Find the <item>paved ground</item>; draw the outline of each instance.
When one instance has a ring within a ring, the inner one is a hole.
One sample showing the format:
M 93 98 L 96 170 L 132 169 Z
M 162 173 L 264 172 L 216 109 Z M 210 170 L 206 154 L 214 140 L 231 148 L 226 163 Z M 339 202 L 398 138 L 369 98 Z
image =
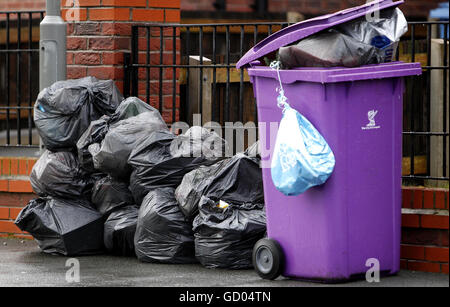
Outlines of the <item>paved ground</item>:
M 80 262 L 81 280 L 77 286 L 168 286 L 172 287 L 181 286 L 197 286 L 269 287 L 352 286 L 401 286 L 436 286 L 449 287 L 449 275 L 402 271 L 398 276 L 383 278 L 379 284 L 370 284 L 364 281 L 360 281 L 337 285 L 327 285 L 281 279 L 274 282 L 261 280 L 253 270 L 234 271 L 205 269 L 199 265 L 164 265 L 140 263 L 137 259 L 107 256 L 79 257 Z M 47 255 L 40 252 L 35 242 L 0 238 L 0 286 L 73 286 L 65 281 L 66 269 L 65 265 L 68 258 Z

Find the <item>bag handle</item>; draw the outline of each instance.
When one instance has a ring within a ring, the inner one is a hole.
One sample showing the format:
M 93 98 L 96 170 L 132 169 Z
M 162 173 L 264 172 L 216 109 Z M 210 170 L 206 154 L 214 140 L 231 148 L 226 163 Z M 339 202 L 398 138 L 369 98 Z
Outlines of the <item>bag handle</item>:
M 278 98 L 277 99 L 277 104 L 280 109 L 286 110 L 286 108 L 290 107 L 289 102 L 288 104 L 288 99 L 285 95 L 285 93 L 281 79 L 280 72 L 281 62 L 279 61 L 273 61 L 270 65 L 271 68 L 276 70 L 277 72 L 278 79 L 280 86 L 276 89 L 279 94 Z

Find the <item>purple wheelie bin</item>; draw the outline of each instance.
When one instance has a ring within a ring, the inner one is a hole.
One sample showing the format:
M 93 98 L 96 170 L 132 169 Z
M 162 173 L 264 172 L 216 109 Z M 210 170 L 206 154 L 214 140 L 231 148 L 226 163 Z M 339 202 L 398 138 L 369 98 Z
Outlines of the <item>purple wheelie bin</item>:
M 351 9 L 299 23 L 281 30 L 261 42 L 248 52 L 237 64 L 237 68 L 246 67 L 253 83 L 260 124 L 260 136 L 263 164 L 264 193 L 266 205 L 268 237 L 255 245 L 253 256 L 255 269 L 262 278 L 274 279 L 280 275 L 291 278 L 332 282 L 339 282 L 364 277 L 371 266 L 377 270 L 377 263 L 381 274 L 392 275 L 399 271 L 400 262 L 401 212 L 402 128 L 404 77 L 421 74 L 421 64 L 397 62 L 353 68 L 300 68 L 280 71 L 280 78 L 290 105 L 310 120 L 327 141 L 335 154 L 336 164 L 334 173 L 324 185 L 312 188 L 300 196 L 286 196 L 277 190 L 272 181 L 270 163 L 276 138 L 270 139 L 270 123 L 279 123 L 283 113 L 277 106 L 277 88 L 279 84 L 276 70 L 261 65 L 257 60 L 270 53 L 310 35 L 334 26 L 363 16 L 377 9 L 381 10 L 398 6 L 402 1 L 382 0 Z

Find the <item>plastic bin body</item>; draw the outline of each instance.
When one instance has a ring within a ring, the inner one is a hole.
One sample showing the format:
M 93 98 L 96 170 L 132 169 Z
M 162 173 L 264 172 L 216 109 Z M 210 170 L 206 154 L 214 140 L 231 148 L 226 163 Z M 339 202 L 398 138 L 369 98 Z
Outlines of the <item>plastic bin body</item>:
M 269 167 L 263 169 L 264 190 L 267 214 L 268 237 L 278 241 L 284 252 L 286 263 L 283 275 L 287 277 L 331 281 L 339 281 L 351 279 L 367 272 L 366 262 L 373 257 L 379 261 L 381 271 L 393 275 L 400 269 L 401 210 L 402 130 L 402 118 L 404 85 L 403 76 L 420 74 L 420 64 L 393 63 L 351 69 L 335 68 L 300 69 L 280 72 L 285 92 L 291 106 L 310 120 L 327 141 L 335 154 L 336 164 L 334 173 L 323 186 L 313 188 L 298 196 L 286 196 L 277 190 L 272 182 L 270 164 L 276 137 L 272 136 L 272 145 L 269 137 L 270 123 L 279 123 L 283 114 L 276 104 L 278 82 L 275 71 L 267 67 L 254 67 L 248 69 L 254 88 L 260 124 L 260 136 L 263 160 Z M 376 111 L 376 116 L 369 118 L 370 111 Z

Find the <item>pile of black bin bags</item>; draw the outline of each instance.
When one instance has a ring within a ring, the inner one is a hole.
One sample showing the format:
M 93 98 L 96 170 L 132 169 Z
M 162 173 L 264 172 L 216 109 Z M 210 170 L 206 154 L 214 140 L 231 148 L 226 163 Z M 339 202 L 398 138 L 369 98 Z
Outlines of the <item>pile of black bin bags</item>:
M 135 256 L 143 262 L 177 264 L 200 263 L 209 268 L 222 268 L 239 269 L 251 267 L 251 255 L 254 244 L 265 235 L 266 229 L 262 177 L 258 144 L 231 158 L 225 158 L 228 143 L 215 133 L 201 127 L 193 127 L 178 136 L 171 132 L 157 110 L 135 97 L 124 99 L 112 81 L 101 81 L 89 76 L 83 79 L 58 82 L 40 93 L 35 105 L 34 120 L 46 149 L 32 170 L 30 179 L 34 192 L 40 197 L 31 201 L 21 212 L 15 222 L 20 229 L 32 234 L 43 252 L 68 256 L 90 255 L 104 253 L 122 256 Z

